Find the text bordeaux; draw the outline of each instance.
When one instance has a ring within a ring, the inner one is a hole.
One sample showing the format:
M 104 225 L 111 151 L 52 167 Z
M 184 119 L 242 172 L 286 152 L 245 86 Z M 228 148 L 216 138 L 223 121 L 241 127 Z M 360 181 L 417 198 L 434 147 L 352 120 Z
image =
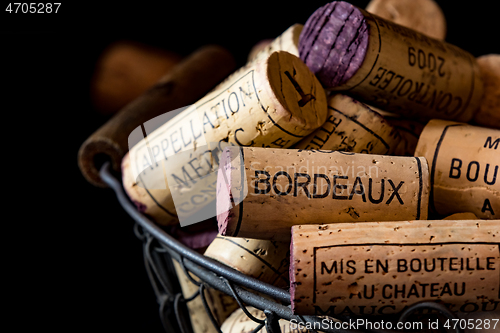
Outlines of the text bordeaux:
M 272 176 L 268 171 L 262 170 L 255 170 L 254 190 L 254 194 L 268 194 L 272 192 L 276 195 L 281 196 L 292 195 L 296 197 L 304 194 L 307 198 L 318 199 L 330 197 L 337 200 L 352 200 L 355 195 L 360 196 L 363 202 L 367 202 L 367 198 L 372 204 L 379 204 L 383 202 L 387 191 L 387 199 L 384 203 L 398 202 L 404 206 L 403 200 L 399 192 L 405 181 L 394 182 L 392 179 L 380 179 L 380 183 L 375 183 L 373 178 L 364 179 L 365 184 L 360 177 L 356 177 L 351 189 L 349 186 L 349 176 L 344 176 L 334 175 L 331 179 L 328 175 L 319 173 L 311 175 L 304 173 L 296 173 L 290 174 L 285 171 L 278 171 Z M 286 184 L 283 186 L 281 182 L 284 178 Z M 318 186 L 318 181 L 324 185 Z M 323 190 L 317 190 L 321 186 Z

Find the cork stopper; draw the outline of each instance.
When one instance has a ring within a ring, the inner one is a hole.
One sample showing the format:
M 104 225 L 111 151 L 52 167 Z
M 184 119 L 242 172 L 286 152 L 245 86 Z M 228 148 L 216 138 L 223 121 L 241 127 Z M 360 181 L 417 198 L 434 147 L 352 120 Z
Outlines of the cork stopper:
M 217 182 L 217 205 L 219 233 L 224 236 L 243 237 L 281 241 L 290 241 L 290 226 L 300 224 L 316 224 L 321 223 L 426 219 L 429 190 L 429 169 L 425 158 L 403 157 L 321 150 L 277 149 L 250 147 L 226 147 Z
M 484 86 L 484 93 L 478 110 L 473 120 L 478 124 L 484 126 L 496 128 L 500 128 L 500 54 L 489 54 L 478 57 L 477 60 Z
M 221 159 L 218 171 L 217 182 L 217 191 L 216 202 L 217 216 L 218 230 L 221 235 L 225 235 L 228 234 L 228 228 L 229 220 L 237 219 L 239 214 L 239 210 L 233 208 L 236 204 L 232 194 L 238 192 L 234 190 L 231 190 L 234 185 L 242 182 L 237 180 L 239 173 L 234 171 L 241 169 L 240 158 L 236 158 L 238 163 L 231 164 L 232 160 L 235 159 L 235 155 L 238 154 L 238 150 L 226 148 L 221 155 Z
M 288 148 L 320 126 L 325 122 L 327 114 L 326 94 L 316 77 L 299 58 L 285 51 L 274 53 L 266 59 L 248 64 L 232 74 L 222 83 L 194 104 L 181 110 L 172 118 L 165 122 L 130 149 L 130 155 L 123 163 L 123 182 L 130 197 L 145 213 L 161 225 L 181 224 L 188 225 L 216 216 L 216 183 L 220 157 L 225 145 Z
M 427 119 L 438 118 L 467 122 L 471 120 L 479 105 L 483 92 L 483 88 L 479 73 L 479 66 L 471 54 L 455 46 L 382 18 L 345 2 L 332 2 L 317 10 L 306 22 L 299 41 L 299 49 L 300 57 L 317 76 L 325 89 L 331 91 L 349 91 L 349 95 L 367 104 L 414 119 Z
M 248 56 L 247 61 L 251 61 L 256 58 L 256 56 L 262 52 L 272 43 L 273 39 L 263 39 L 255 44 L 250 50 Z
M 368 28 L 363 15 L 359 9 L 349 3 L 341 1 L 334 1 L 317 9 L 306 22 L 299 40 L 299 51 L 300 57 L 306 64 L 318 77 L 326 88 L 336 87 L 350 79 L 360 67 L 364 60 L 367 51 L 369 35 Z
M 425 157 L 429 163 L 431 191 L 429 199 L 429 207 L 432 212 L 442 216 L 466 211 L 473 213 L 480 219 L 496 219 L 500 210 L 500 184 L 497 180 L 500 163 L 500 156 L 497 151 L 500 141 L 500 130 L 469 125 L 469 124 L 434 119 L 428 122 L 419 139 L 415 152 L 415 156 Z
M 256 44 L 251 50 L 248 57 L 248 62 L 257 61 L 261 59 L 265 59 L 271 54 L 276 51 L 286 51 L 298 57 L 299 55 L 298 47 L 299 45 L 299 38 L 303 28 L 303 25 L 297 23 L 291 26 L 280 35 L 274 39 L 268 40 L 263 40 Z
M 208 305 L 209 309 L 218 323 L 223 323 L 238 306 L 236 300 L 229 295 L 215 289 L 208 287 L 204 289 L 204 295 Z M 218 332 L 211 320 L 199 295 L 186 304 L 191 322 L 193 333 L 216 333 Z M 190 277 L 187 276 L 184 270 L 176 260 L 172 261 L 184 298 L 188 298 L 194 295 L 195 292 L 199 291 L 199 286 L 193 283 L 191 279 L 200 282 L 199 278 L 188 272 Z
M 208 247 L 205 252 L 204 255 L 223 263 L 241 272 L 246 275 L 260 280 L 261 282 L 271 284 L 281 288 L 288 288 L 289 284 L 288 278 L 289 274 L 289 242 L 274 242 L 267 240 L 254 239 L 237 237 L 227 237 L 218 235 Z
M 290 289 L 292 310 L 294 314 L 335 316 L 342 315 L 382 315 L 395 314 L 420 301 L 435 301 L 443 303 L 453 312 L 492 311 L 499 305 L 499 280 L 500 258 L 498 250 L 499 221 L 463 220 L 429 221 L 366 222 L 318 225 L 298 225 L 292 227 L 292 235 Z
M 443 218 L 443 220 L 477 220 L 478 218 L 474 213 L 468 212 L 465 212 L 461 213 L 456 213 Z
M 327 120 L 321 127 L 299 142 L 293 147 L 299 149 L 314 149 L 344 151 L 358 153 L 389 155 L 393 153 L 402 140 L 399 131 L 387 121 L 382 116 L 367 105 L 343 94 L 335 94 L 328 97 L 328 115 Z

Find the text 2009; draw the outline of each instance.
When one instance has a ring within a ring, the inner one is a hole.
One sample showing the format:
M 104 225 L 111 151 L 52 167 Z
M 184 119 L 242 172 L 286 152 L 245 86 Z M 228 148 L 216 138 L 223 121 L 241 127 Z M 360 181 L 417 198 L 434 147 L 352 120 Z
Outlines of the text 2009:
M 36 13 L 41 14 L 45 13 L 49 14 L 53 13 L 57 13 L 61 4 L 62 3 L 9 3 L 6 9 L 6 12 L 18 14 L 16 13 L 23 13 L 25 14 L 30 13 L 34 14 Z

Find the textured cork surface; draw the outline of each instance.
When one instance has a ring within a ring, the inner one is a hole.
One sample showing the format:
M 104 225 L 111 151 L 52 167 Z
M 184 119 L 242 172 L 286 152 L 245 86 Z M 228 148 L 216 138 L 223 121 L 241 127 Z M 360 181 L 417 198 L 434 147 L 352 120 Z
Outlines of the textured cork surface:
M 368 27 L 361 12 L 351 4 L 341 1 L 334 1 L 323 6 L 316 10 L 306 22 L 299 39 L 299 56 L 318 77 L 324 86 L 328 88 L 337 86 L 349 80 L 360 67 L 364 59 L 367 49 L 369 35 L 367 31 Z
M 367 11 L 390 21 L 415 30 L 433 38 L 444 40 L 446 35 L 447 28 L 446 19 L 443 12 L 437 3 L 433 0 L 371 0 L 366 8 Z
M 500 143 L 500 130 L 441 120 L 431 120 L 424 129 L 419 139 L 414 156 L 424 157 L 429 161 L 431 190 L 429 202 L 429 207 L 432 211 L 441 215 L 447 215 L 466 211 L 473 213 L 480 219 L 497 219 L 500 211 L 500 183 L 499 178 L 500 156 L 498 152 Z
M 302 149 L 310 149 L 333 150 L 370 154 L 392 155 L 401 142 L 402 138 L 399 131 L 387 121 L 381 115 L 365 104 L 343 94 L 333 94 L 328 99 L 328 114 L 327 121 L 318 129 L 296 144 L 293 148 Z
M 317 225 L 292 226 L 291 273 L 290 277 L 293 314 L 314 315 L 379 315 L 396 313 L 421 300 L 442 302 L 454 312 L 492 311 L 499 305 L 500 265 L 499 245 L 500 229 L 500 220 L 485 221 L 480 220 L 369 222 Z

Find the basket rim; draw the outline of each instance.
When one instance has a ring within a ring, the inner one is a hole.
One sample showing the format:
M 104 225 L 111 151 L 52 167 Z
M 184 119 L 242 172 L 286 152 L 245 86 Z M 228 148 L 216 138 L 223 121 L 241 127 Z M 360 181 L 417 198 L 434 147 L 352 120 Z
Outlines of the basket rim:
M 274 322 L 281 318 L 301 322 L 318 323 L 325 319 L 318 316 L 305 316 L 293 314 L 290 307 L 291 301 L 289 292 L 244 274 L 225 264 L 199 253 L 185 245 L 171 236 L 138 210 L 126 195 L 121 182 L 112 174 L 110 161 L 101 166 L 99 173 L 101 178 L 114 192 L 121 206 L 138 225 L 160 243 L 173 259 L 179 262 L 185 270 L 193 273 L 205 283 L 216 289 L 234 297 L 243 309 L 243 303 L 258 308 L 266 313 L 266 329 L 271 330 L 269 319 Z M 398 322 L 406 322 L 412 313 L 418 310 L 429 309 L 436 311 L 448 319 L 457 319 L 458 317 L 442 304 L 436 302 L 424 301 L 414 304 L 400 314 Z M 322 329 L 323 332 L 348 332 L 353 333 L 362 331 L 350 329 L 345 330 L 327 329 Z M 390 333 L 403 332 L 397 330 L 379 329 L 376 333 Z M 273 298 L 272 301 L 250 291 L 255 291 Z M 464 333 L 460 328 L 456 327 L 456 333 Z M 331 318 L 343 320 L 349 318 Z M 281 304 L 277 303 L 277 299 Z

